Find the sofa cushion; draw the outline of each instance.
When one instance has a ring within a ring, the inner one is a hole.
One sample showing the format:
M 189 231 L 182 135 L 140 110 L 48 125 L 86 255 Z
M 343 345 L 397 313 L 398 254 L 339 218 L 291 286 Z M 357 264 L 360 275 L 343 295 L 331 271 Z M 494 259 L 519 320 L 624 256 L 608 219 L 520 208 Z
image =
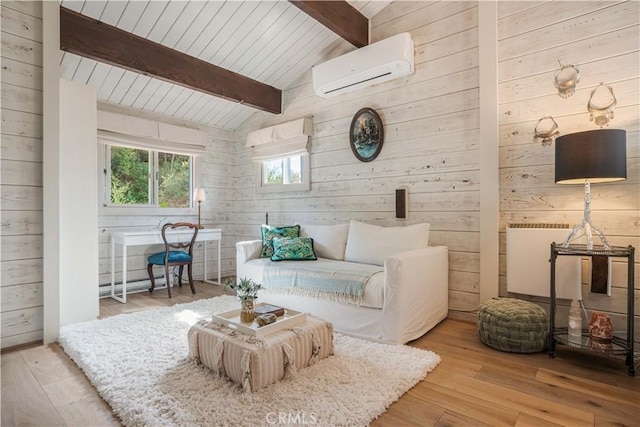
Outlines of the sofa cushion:
M 300 237 L 308 237 L 313 239 L 314 249 L 315 253 L 319 257 L 337 260 L 344 260 L 344 256 L 349 228 L 349 224 L 339 224 L 335 225 L 301 225 L 300 232 Z
M 382 227 L 351 220 L 345 253 L 345 261 L 379 265 L 383 266 L 385 258 L 396 253 L 428 247 L 428 241 L 430 224 L 424 223 L 400 227 Z
M 314 251 L 314 244 L 313 239 L 306 237 L 296 237 L 292 238 L 286 237 L 275 237 L 272 239 L 274 250 L 270 260 L 275 261 L 291 260 L 293 261 L 318 260 Z
M 274 237 L 299 237 L 300 225 L 288 226 L 277 226 L 261 225 L 262 246 L 261 257 L 266 258 L 270 258 L 273 254 L 273 243 L 272 241 Z

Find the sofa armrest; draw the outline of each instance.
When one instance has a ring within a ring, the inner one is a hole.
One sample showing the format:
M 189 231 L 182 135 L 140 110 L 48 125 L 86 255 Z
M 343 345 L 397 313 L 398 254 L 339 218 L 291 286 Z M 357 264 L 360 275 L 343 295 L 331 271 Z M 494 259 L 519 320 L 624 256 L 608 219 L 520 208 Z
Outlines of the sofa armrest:
M 440 321 L 446 317 L 448 310 L 448 248 L 444 246 L 435 246 L 403 252 L 385 258 L 385 277 L 383 315 L 383 338 L 403 343 L 418 338 Z
M 243 241 L 236 243 L 236 276 L 238 279 L 243 278 L 251 279 L 258 283 L 262 283 L 262 275 L 263 267 L 259 265 L 252 265 L 249 261 L 260 258 L 262 246 L 261 240 L 253 240 L 251 241 Z
M 243 241 L 236 243 L 236 259 L 237 265 L 243 264 L 249 260 L 259 258 L 261 252 L 262 246 L 261 240 L 252 240 L 250 241 Z

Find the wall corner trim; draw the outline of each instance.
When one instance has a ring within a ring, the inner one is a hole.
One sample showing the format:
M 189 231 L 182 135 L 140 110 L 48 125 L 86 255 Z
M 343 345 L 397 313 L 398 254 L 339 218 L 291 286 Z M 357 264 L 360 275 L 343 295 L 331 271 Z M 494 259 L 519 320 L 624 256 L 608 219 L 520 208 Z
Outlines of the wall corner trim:
M 479 56 L 479 84 L 480 148 L 480 303 L 499 295 L 499 145 L 498 122 L 498 92 L 497 1 L 483 1 L 478 3 Z
M 60 328 L 60 209 L 60 187 L 59 150 L 60 146 L 59 101 L 60 88 L 59 69 L 59 2 L 45 2 L 41 3 L 43 8 L 43 343 L 47 344 L 57 341 Z

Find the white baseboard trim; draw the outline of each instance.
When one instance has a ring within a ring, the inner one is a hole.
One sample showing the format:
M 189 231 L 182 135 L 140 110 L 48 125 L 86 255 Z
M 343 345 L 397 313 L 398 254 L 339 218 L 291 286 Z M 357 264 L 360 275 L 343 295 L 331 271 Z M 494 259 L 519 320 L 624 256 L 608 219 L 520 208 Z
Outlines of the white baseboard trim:
M 134 293 L 147 292 L 151 286 L 151 281 L 147 279 L 131 282 L 127 282 L 127 295 Z M 101 284 L 99 287 L 99 298 L 106 298 L 111 296 L 111 284 Z M 156 284 L 155 291 L 166 288 L 165 283 L 165 277 L 161 277 L 155 279 Z M 120 295 L 122 291 L 122 284 L 120 283 L 115 285 L 115 291 L 117 295 Z

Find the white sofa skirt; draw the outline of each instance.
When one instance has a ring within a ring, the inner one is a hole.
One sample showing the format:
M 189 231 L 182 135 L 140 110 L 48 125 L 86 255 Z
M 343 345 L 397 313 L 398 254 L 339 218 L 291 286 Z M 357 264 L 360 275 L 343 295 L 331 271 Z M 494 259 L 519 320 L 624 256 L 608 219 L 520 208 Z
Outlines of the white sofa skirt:
M 258 302 L 266 302 L 300 311 L 311 313 L 315 316 L 333 324 L 334 330 L 356 337 L 391 343 L 406 342 L 418 338 L 435 326 L 447 316 L 447 304 L 440 299 L 433 299 L 425 301 L 422 313 L 422 322 L 406 325 L 406 329 L 402 331 L 402 336 L 391 341 L 383 337 L 383 309 L 365 307 L 337 301 L 297 295 L 283 294 L 272 294 L 260 291 Z

